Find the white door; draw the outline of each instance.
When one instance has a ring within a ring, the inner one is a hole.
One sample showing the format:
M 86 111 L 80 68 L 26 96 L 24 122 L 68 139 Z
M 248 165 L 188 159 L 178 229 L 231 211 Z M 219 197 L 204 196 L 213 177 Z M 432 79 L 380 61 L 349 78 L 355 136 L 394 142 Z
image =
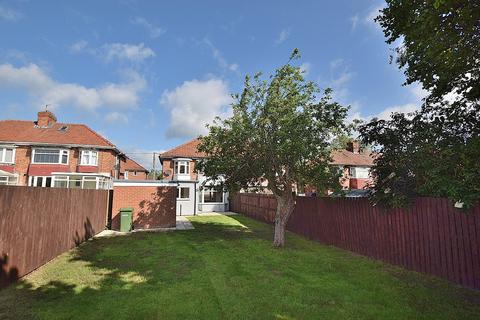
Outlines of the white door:
M 194 201 L 195 196 L 194 189 L 194 184 L 188 183 L 180 184 L 177 188 L 176 210 L 176 214 L 183 216 L 190 215 L 194 215 Z

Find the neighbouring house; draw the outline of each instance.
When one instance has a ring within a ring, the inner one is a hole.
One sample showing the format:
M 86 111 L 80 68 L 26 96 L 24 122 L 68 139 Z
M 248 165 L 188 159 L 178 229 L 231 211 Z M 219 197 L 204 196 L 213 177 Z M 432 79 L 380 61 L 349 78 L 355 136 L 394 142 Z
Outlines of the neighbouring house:
M 142 175 L 146 170 L 126 157 L 115 145 L 84 124 L 59 123 L 53 113 L 49 111 L 40 111 L 36 121 L 0 120 L 0 184 L 46 187 L 80 188 L 91 189 L 110 189 L 112 179 L 123 179 L 125 175 L 130 176 L 136 172 Z
M 370 170 L 373 165 L 374 158 L 370 152 L 365 152 L 360 149 L 360 145 L 358 141 L 353 141 L 348 143 L 346 149 L 333 152 L 332 157 L 332 164 L 340 167 L 343 172 L 343 178 L 341 182 L 343 189 L 348 190 L 355 190 L 364 189 L 371 181 Z
M 177 215 L 194 215 L 201 212 L 209 212 L 213 211 L 222 212 L 228 210 L 228 193 L 218 188 L 219 182 L 214 183 L 210 181 L 201 173 L 195 172 L 196 163 L 200 160 L 206 158 L 205 154 L 196 150 L 200 141 L 197 138 L 172 149 L 160 154 L 159 158 L 162 165 L 162 169 L 164 180 L 171 181 L 177 183 L 177 194 L 176 209 Z
M 139 164 L 133 160 L 127 157 L 126 158 L 125 164 L 121 167 L 123 168 L 123 172 L 121 174 L 125 180 L 147 180 L 149 171 Z

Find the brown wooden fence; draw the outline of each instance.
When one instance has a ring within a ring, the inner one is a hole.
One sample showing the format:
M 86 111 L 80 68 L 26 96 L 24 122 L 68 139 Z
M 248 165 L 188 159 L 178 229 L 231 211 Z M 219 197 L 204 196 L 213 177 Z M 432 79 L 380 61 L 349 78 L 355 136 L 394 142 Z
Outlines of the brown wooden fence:
M 455 209 L 447 199 L 427 198 L 418 198 L 410 209 L 406 210 L 397 209 L 386 212 L 374 207 L 364 198 L 315 198 L 297 197 L 296 207 L 287 225 L 289 230 L 325 244 L 331 245 L 407 268 L 416 271 L 437 276 L 465 286 L 480 289 L 480 205 L 466 212 Z M 236 194 L 231 201 L 231 210 L 271 224 L 275 214 L 276 200 L 273 196 L 254 194 Z
M 108 191 L 102 190 L 91 190 L 48 188 L 39 188 L 14 186 L 0 186 L 0 287 L 4 286 L 27 274 L 62 253 L 70 249 L 103 230 L 106 224 Z

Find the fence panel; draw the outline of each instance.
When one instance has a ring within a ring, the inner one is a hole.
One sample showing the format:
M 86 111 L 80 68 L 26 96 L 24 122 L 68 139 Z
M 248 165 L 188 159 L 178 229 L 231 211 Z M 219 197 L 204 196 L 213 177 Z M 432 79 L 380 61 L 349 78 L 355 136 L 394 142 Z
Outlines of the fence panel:
M 373 206 L 364 198 L 315 198 L 297 197 L 295 209 L 287 225 L 287 229 L 310 239 L 385 261 L 412 270 L 437 276 L 465 286 L 480 289 L 480 204 L 466 212 L 455 209 L 447 199 L 429 198 L 417 198 L 411 208 L 385 211 Z M 233 196 L 231 203 L 232 211 L 244 214 L 261 221 L 273 224 L 276 204 L 276 200 L 272 195 L 240 193 Z
M 39 188 L 15 186 L 0 186 L 0 287 L 4 286 L 27 274 L 64 252 L 79 244 L 105 229 L 107 216 L 108 190 L 98 190 L 51 188 Z

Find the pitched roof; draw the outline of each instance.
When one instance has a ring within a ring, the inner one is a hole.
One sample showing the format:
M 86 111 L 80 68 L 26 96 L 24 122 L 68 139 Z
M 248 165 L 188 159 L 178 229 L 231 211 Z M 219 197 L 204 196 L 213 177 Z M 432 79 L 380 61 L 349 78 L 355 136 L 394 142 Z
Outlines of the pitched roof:
M 344 165 L 367 166 L 373 166 L 373 162 L 374 158 L 371 154 L 363 152 L 358 153 L 354 153 L 350 151 L 346 150 L 337 150 L 332 153 L 332 164 L 339 165 Z
M 167 151 L 161 154 L 160 153 L 160 158 L 172 158 L 176 157 L 195 158 L 202 158 L 206 157 L 206 154 L 197 150 L 197 146 L 199 145 L 200 141 L 200 139 L 193 139 L 181 145 Z
M 64 145 L 84 145 L 102 147 L 115 148 L 115 145 L 85 125 L 81 124 L 56 123 L 51 126 L 46 128 L 36 126 L 36 123 L 32 121 L 10 120 L 0 120 L 0 142 L 42 143 Z M 60 130 L 65 127 L 67 129 Z
M 127 157 L 126 160 L 125 164 L 123 165 L 124 169 L 124 170 L 131 171 L 141 171 L 148 172 L 148 170 L 139 164 L 135 161 Z
M 373 166 L 373 162 L 374 158 L 371 154 L 363 152 L 358 153 L 354 153 L 350 151 L 346 150 L 340 150 L 332 152 L 332 164 L 337 165 L 345 165 L 368 166 Z M 200 142 L 200 139 L 193 139 L 179 146 L 165 152 L 160 155 L 160 158 L 173 158 L 177 157 L 194 158 L 202 158 L 206 157 L 206 154 L 197 150 L 197 147 Z

